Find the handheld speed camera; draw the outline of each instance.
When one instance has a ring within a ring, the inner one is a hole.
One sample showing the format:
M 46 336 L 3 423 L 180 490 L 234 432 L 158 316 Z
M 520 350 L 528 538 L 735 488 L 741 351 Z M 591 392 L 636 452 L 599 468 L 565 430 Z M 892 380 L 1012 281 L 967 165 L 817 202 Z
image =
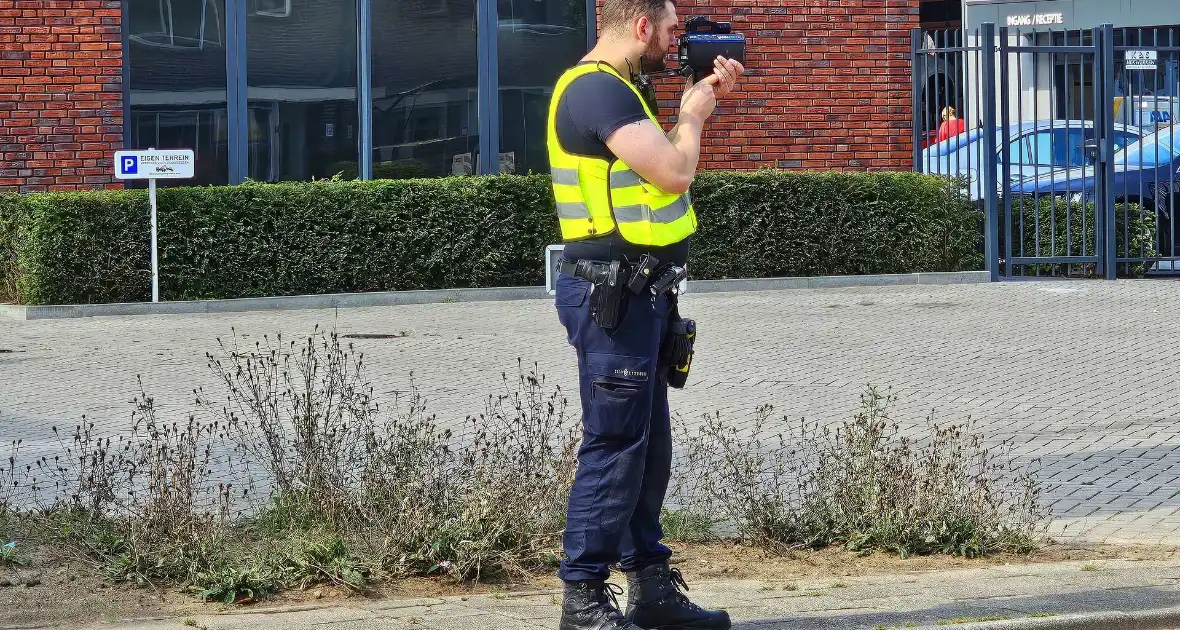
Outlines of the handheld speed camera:
M 701 16 L 694 16 L 687 21 L 685 33 L 680 36 L 678 53 L 679 65 L 678 73 L 686 77 L 691 73 L 695 82 L 713 73 L 715 59 L 719 56 L 733 59 L 745 65 L 745 35 L 738 33 L 732 33 L 730 22 L 713 22 Z
M 702 16 L 695 16 L 687 20 L 685 32 L 678 37 L 678 69 L 648 73 L 640 72 L 635 79 L 635 85 L 653 112 L 658 113 L 659 108 L 652 79 L 657 77 L 692 76 L 694 83 L 714 73 L 714 60 L 719 56 L 731 58 L 745 65 L 745 35 L 738 33 L 733 33 L 729 22 L 714 22 Z

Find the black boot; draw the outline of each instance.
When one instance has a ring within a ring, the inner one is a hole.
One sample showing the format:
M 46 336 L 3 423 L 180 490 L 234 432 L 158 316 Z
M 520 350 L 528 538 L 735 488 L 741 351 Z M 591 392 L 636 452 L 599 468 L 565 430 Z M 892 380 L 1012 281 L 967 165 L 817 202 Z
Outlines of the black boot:
M 690 601 L 680 589 L 689 590 L 678 568 L 670 568 L 665 562 L 634 572 L 628 572 L 628 604 L 625 619 L 643 630 L 729 630 L 731 623 L 728 612 L 705 610 Z
M 600 581 L 565 582 L 560 630 L 639 630 L 625 621 L 617 603 L 616 595 L 622 593 L 622 589 L 618 586 Z

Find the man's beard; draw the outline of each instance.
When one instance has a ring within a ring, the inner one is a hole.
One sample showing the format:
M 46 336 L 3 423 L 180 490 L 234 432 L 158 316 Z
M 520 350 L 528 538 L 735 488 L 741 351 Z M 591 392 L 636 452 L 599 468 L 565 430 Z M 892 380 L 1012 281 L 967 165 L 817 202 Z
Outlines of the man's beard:
M 641 71 L 648 72 L 654 72 L 663 71 L 666 67 L 666 48 L 659 47 L 659 39 L 654 37 L 641 57 L 640 62 Z

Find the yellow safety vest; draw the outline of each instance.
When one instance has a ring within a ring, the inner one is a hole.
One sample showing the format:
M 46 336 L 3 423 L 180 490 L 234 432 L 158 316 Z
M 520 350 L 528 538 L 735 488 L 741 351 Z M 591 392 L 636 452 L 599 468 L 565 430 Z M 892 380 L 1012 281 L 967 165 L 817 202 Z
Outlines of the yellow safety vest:
M 547 131 L 552 183 L 561 232 L 564 240 L 573 241 L 610 234 L 617 228 L 623 239 L 632 244 L 660 247 L 676 243 L 695 233 L 698 223 L 689 194 L 677 195 L 664 192 L 632 170 L 621 159 L 611 160 L 566 152 L 558 140 L 556 130 L 556 111 L 563 93 L 574 79 L 593 72 L 606 72 L 616 77 L 631 89 L 642 103 L 649 118 L 659 127 L 659 122 L 637 89 L 620 75 L 607 63 L 580 64 L 566 71 L 557 82 L 550 104 Z

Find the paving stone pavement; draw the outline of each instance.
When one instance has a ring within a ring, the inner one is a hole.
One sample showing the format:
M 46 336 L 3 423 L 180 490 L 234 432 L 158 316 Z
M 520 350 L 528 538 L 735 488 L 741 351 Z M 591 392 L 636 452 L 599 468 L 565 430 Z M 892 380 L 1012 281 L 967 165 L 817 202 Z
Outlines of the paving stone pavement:
M 898 398 L 892 413 L 909 432 L 923 429 L 928 414 L 943 422 L 970 419 L 991 439 L 1013 439 L 1022 458 L 1039 458 L 1055 520 L 1051 531 L 1057 538 L 1107 542 L 1174 543 L 1180 541 L 1180 328 L 1180 285 L 1165 280 L 1016 282 L 978 285 L 877 287 L 685 295 L 681 312 L 699 322 L 697 353 L 687 389 L 671 392 L 671 408 L 688 423 L 715 411 L 736 423 L 750 423 L 758 406 L 772 403 L 777 418 L 834 422 L 852 418 L 866 384 L 890 388 Z M 0 440 L 23 439 L 25 455 L 53 451 L 52 425 L 72 427 L 84 413 L 101 433 L 127 431 L 139 375 L 160 412 L 180 419 L 193 408 L 193 388 L 219 389 L 204 355 L 219 352 L 216 337 L 252 343 L 279 332 L 289 337 L 309 334 L 315 325 L 362 337 L 350 340 L 362 350 L 378 395 L 386 400 L 408 387 L 411 373 L 443 425 L 458 426 L 467 415 L 483 412 L 488 395 L 502 390 L 501 374 L 515 375 L 518 358 L 528 365 L 537 362 L 548 383 L 562 385 L 576 408 L 576 364 L 549 300 L 438 304 L 349 309 L 20 321 L 0 319 Z M 398 335 L 381 340 L 366 335 Z
M 702 606 L 726 608 L 732 616 L 734 630 L 819 630 L 932 627 L 940 623 L 989 617 L 1016 620 L 1113 611 L 1128 613 L 1176 608 L 1180 603 L 1180 561 L 1109 560 L 1092 563 L 1073 562 L 1036 565 L 1005 565 L 971 569 L 897 573 L 798 581 L 691 581 L 689 595 Z M 240 610 L 231 614 L 193 614 L 186 617 L 207 630 L 377 630 L 485 630 L 552 629 L 558 626 L 560 600 L 557 591 L 481 596 L 350 602 L 332 606 L 301 606 L 284 609 Z M 107 630 L 159 630 L 180 628 L 180 618 L 85 626 Z M 625 593 L 617 599 L 625 606 Z

